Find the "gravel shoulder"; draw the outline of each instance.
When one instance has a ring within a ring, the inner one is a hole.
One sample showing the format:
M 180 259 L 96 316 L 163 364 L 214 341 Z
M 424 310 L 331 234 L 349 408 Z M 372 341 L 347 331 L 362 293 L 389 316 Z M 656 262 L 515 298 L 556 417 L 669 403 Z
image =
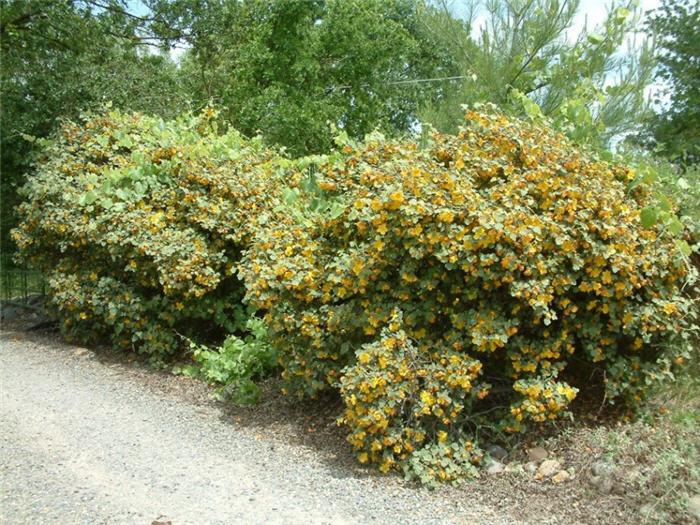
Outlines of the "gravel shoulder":
M 335 424 L 340 407 L 337 397 L 302 403 L 281 394 L 278 379 L 262 382 L 262 402 L 249 408 L 212 400 L 213 389 L 198 380 L 154 370 L 133 356 L 102 347 L 89 349 L 63 343 L 56 334 L 25 330 L 31 323 L 19 321 L 0 324 L 0 524 L 189 524 L 455 524 L 459 525 L 554 524 L 700 523 L 700 496 L 698 491 L 697 404 L 693 388 L 670 416 L 645 423 L 593 422 L 551 426 L 547 432 L 526 436 L 509 451 L 504 472 L 465 481 L 462 485 L 431 490 L 406 482 L 396 474 L 381 475 L 355 461 L 343 429 Z M 527 469 L 530 453 L 540 446 L 571 475 L 564 483 Z M 603 478 L 593 476 L 596 465 L 602 463 L 612 471 Z M 669 392 L 676 398 L 683 390 L 676 387 Z
M 157 521 L 185 524 L 252 523 L 317 524 L 370 523 L 481 524 L 521 523 L 503 510 L 497 510 L 454 489 L 433 492 L 406 483 L 396 476 L 379 476 L 348 461 L 346 450 L 336 451 L 337 433 L 313 420 L 305 430 L 293 405 L 289 404 L 291 423 L 263 417 L 269 407 L 235 410 L 209 401 L 206 386 L 187 378 L 168 376 L 99 355 L 92 351 L 5 327 L 0 334 L 0 442 L 2 447 L 0 485 L 0 522 L 7 524 L 33 523 L 148 524 Z M 323 447 L 307 442 L 304 433 L 314 436 L 327 432 Z

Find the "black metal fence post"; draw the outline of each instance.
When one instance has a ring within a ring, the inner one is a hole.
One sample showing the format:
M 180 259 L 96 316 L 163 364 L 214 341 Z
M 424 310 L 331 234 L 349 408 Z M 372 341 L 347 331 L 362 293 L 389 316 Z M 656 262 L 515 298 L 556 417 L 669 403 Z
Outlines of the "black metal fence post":
M 41 296 L 45 296 L 45 281 L 43 275 L 38 271 L 15 263 L 10 255 L 3 254 L 0 258 L 0 270 L 2 293 L 2 300 L 22 301 L 26 302 L 30 296 L 36 295 Z

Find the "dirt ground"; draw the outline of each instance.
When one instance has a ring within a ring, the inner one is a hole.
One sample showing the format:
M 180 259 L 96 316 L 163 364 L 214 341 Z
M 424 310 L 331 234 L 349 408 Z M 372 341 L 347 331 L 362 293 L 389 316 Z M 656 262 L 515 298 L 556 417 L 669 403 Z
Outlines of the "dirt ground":
M 700 414 L 697 410 L 697 397 L 693 395 L 669 409 L 669 399 L 653 401 L 645 418 L 634 422 L 618 422 L 604 414 L 583 421 L 559 423 L 535 434 L 529 434 L 508 450 L 508 455 L 503 461 L 505 471 L 495 474 L 484 473 L 477 479 L 468 480 L 457 487 L 438 488 L 447 500 L 464 502 L 473 501 L 524 522 L 625 524 L 630 523 L 700 523 L 697 513 L 700 471 L 697 453 L 697 431 Z M 213 400 L 214 389 L 199 380 L 151 369 L 137 356 L 114 352 L 108 348 L 89 349 L 99 361 L 114 366 L 158 395 L 217 411 L 221 417 L 277 441 L 312 449 L 330 469 L 340 476 L 365 475 L 380 480 L 388 476 L 369 471 L 354 460 L 350 446 L 345 441 L 345 431 L 335 423 L 341 407 L 338 399 L 331 396 L 312 402 L 298 402 L 282 395 L 276 378 L 261 383 L 262 399 L 258 405 L 242 406 Z M 566 471 L 566 476 L 541 475 L 542 457 L 531 463 L 529 452 L 535 447 L 544 449 L 548 460 L 558 461 L 557 472 Z M 22 337 L 43 341 L 60 341 L 59 335 L 50 331 L 35 330 L 23 333 Z M 3 330 L 22 331 L 28 327 L 26 318 L 3 324 Z

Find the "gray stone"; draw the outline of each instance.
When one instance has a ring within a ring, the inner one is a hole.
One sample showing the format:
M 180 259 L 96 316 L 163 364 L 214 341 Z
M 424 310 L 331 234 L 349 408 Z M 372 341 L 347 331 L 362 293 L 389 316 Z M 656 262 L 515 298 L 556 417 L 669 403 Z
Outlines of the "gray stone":
M 508 452 L 504 448 L 497 445 L 490 445 L 485 451 L 494 459 L 500 461 L 504 460 L 508 456 Z
M 548 452 L 544 448 L 540 447 L 533 447 L 527 451 L 527 456 L 529 461 L 537 462 L 538 463 L 548 458 Z
M 591 476 L 589 479 L 589 483 L 598 489 L 601 494 L 610 494 L 614 487 L 614 483 L 610 476 Z
M 89 350 L 85 348 L 77 348 L 73 350 L 73 354 L 77 357 L 91 357 L 93 353 Z
M 18 317 L 23 313 L 22 309 L 13 305 L 7 304 L 0 304 L 0 317 L 3 321 L 7 321 L 12 320 Z
M 700 519 L 700 493 L 690 498 L 688 502 L 688 506 L 689 510 L 696 518 L 696 519 Z
M 486 464 L 485 468 L 485 472 L 490 475 L 494 475 L 499 474 L 503 472 L 505 467 L 501 462 L 495 460 L 491 460 Z
M 591 468 L 591 472 L 593 476 L 610 476 L 614 471 L 614 466 L 607 462 L 602 460 L 594 462 Z
M 557 474 L 553 476 L 552 480 L 556 483 L 562 483 L 571 480 L 572 478 L 568 471 L 564 470 L 560 470 Z
M 523 466 L 523 467 L 526 472 L 533 474 L 537 471 L 537 465 L 535 462 L 531 461 L 527 463 Z
M 561 465 L 559 461 L 552 459 L 550 460 L 546 460 L 542 462 L 537 471 L 538 475 L 544 478 L 547 478 L 552 476 L 561 470 Z

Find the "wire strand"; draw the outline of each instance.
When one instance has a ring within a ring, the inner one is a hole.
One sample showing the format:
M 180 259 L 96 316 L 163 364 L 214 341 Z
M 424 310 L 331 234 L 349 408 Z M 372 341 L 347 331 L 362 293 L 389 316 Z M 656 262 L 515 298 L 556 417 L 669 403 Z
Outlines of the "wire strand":
M 387 82 L 384 85 L 396 85 L 405 84 L 422 83 L 444 81 L 464 79 L 470 77 L 467 75 L 458 75 L 460 76 L 442 77 L 403 80 Z M 329 92 L 340 90 L 350 89 L 354 86 L 348 85 L 342 86 L 331 86 L 325 89 Z M 363 84 L 357 87 L 366 88 L 372 86 L 369 84 Z

